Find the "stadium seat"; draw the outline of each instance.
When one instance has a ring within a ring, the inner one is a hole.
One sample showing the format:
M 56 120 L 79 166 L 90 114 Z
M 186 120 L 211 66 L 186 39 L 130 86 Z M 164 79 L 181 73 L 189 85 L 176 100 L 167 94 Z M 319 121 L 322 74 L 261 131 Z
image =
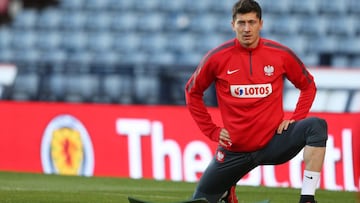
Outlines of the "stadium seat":
M 169 35 L 169 38 L 167 44 L 167 48 L 169 51 L 178 53 L 179 52 L 187 52 L 193 50 L 193 46 L 195 42 L 195 36 L 189 33 L 177 33 L 175 34 Z
M 176 64 L 181 65 L 188 67 L 196 67 L 200 62 L 203 56 L 204 55 L 199 52 L 191 51 L 186 51 L 188 52 L 183 52 L 178 54 L 176 57 Z
M 150 64 L 154 65 L 158 65 L 162 66 L 171 67 L 174 63 L 175 65 L 175 58 L 173 54 L 167 51 L 162 51 L 158 52 L 155 52 L 149 55 L 147 62 Z
M 354 58 L 350 60 L 350 66 L 354 68 L 359 68 L 360 70 L 360 56 L 358 56 L 354 57 Z
M 140 39 L 140 50 L 150 53 L 152 53 L 162 51 L 167 47 L 167 36 L 164 34 L 159 33 L 153 34 L 148 34 L 150 33 L 146 34 L 142 37 Z
M 135 12 L 147 12 L 151 11 L 151 13 L 157 13 L 153 11 L 157 11 L 159 6 L 159 0 L 137 0 L 133 7 Z
M 211 5 L 210 1 L 206 0 L 195 0 L 197 1 L 191 0 L 183 0 L 185 1 L 184 6 L 184 12 L 189 13 L 195 13 L 202 14 L 207 13 L 208 10 L 210 10 Z
M 357 90 L 353 92 L 353 96 L 351 102 L 349 106 L 349 111 L 352 112 L 360 112 L 360 90 Z
M 37 34 L 35 43 L 35 47 L 41 51 L 51 51 L 60 47 L 62 40 L 61 32 L 53 31 L 38 31 Z
M 85 26 L 86 18 L 86 16 L 85 12 L 75 11 L 71 10 L 69 11 L 65 11 L 64 10 L 63 15 L 59 24 L 59 29 L 66 31 L 82 31 Z
M 342 15 L 331 16 L 327 18 L 328 23 L 327 28 L 327 34 L 330 35 L 349 36 L 354 36 L 355 34 L 355 24 L 356 22 L 354 17 L 344 14 Z
M 360 13 L 360 1 L 356 0 L 347 0 L 347 5 L 348 11 L 350 14 L 359 15 Z
M 106 12 L 96 11 L 86 12 L 86 18 L 84 26 L 85 29 L 90 32 L 102 32 L 106 31 L 110 28 L 112 21 L 112 19 L 110 13 Z
M 12 99 L 17 100 L 35 100 L 38 92 L 40 82 L 40 78 L 37 74 L 33 73 L 30 73 L 22 74 L 21 73 L 16 76 L 15 81 L 13 86 L 13 90 Z
M 160 82 L 159 78 L 155 75 L 150 73 L 140 73 L 135 76 L 134 80 L 134 84 L 135 90 L 134 88 L 135 96 L 135 101 L 140 104 L 159 104 L 160 102 L 159 98 L 160 94 Z
M 308 15 L 299 17 L 299 21 L 298 30 L 299 34 L 310 37 L 319 37 L 323 36 L 327 34 L 327 28 L 328 22 L 325 16 L 319 16 L 315 14 L 316 15 Z
M 181 0 L 174 1 L 164 0 L 159 0 L 159 2 L 158 7 L 159 11 L 164 12 L 171 12 L 169 13 L 177 12 L 181 12 L 183 10 L 185 2 Z
M 60 47 L 69 52 L 71 52 L 83 50 L 85 49 L 87 40 L 87 35 L 85 32 L 79 31 L 64 31 L 62 34 L 63 37 Z
M 259 3 L 262 8 L 263 12 L 266 13 L 282 14 L 286 14 L 290 12 L 290 2 L 293 0 L 279 0 L 275 3 L 271 1 L 265 0 L 259 0 Z
M 99 94 L 100 82 L 98 75 L 92 74 L 69 74 L 67 75 L 65 87 L 66 91 L 65 100 L 69 101 L 78 102 L 78 101 L 83 102 L 91 102 L 93 98 L 98 96 Z
M 299 1 L 298 0 L 294 1 L 290 1 L 289 4 L 289 9 L 292 14 L 296 14 L 308 16 L 306 15 L 317 15 L 318 9 L 318 2 L 320 1 L 312 0 L 303 0 Z
M 33 48 L 34 48 L 37 36 L 37 33 L 33 30 L 25 31 L 27 32 L 22 31 L 18 30 L 20 31 L 14 31 L 13 34 L 11 42 L 11 48 L 17 50 L 22 50 L 26 49 L 29 50 Z
M 220 45 L 225 42 L 226 39 L 222 38 L 224 37 L 215 33 L 208 33 L 208 34 L 204 36 L 202 35 L 193 36 L 195 37 L 195 42 L 194 47 L 196 52 L 197 51 L 202 54 L 204 54 Z
M 102 32 L 93 32 L 88 34 L 87 43 L 87 44 L 86 48 L 90 51 L 97 52 L 101 52 L 109 50 L 113 44 L 113 36 L 109 33 L 105 31 L 100 31 Z
M 136 2 L 137 1 L 121 0 L 107 0 L 107 7 L 106 9 L 110 11 L 123 12 L 132 12 L 134 10 L 134 6 Z
M 290 35 L 288 36 L 286 35 L 282 37 L 277 41 L 288 47 L 297 55 L 299 55 L 304 54 L 306 50 L 306 46 L 307 40 L 306 38 L 300 35 Z
M 83 4 L 83 8 L 86 10 L 90 10 L 92 11 L 99 12 L 104 11 L 107 7 L 108 1 L 106 0 L 86 0 L 86 3 Z
M 135 31 L 137 24 L 138 16 L 133 12 L 120 12 L 118 13 L 113 13 L 109 27 L 111 30 L 111 31 L 119 33 L 127 33 Z
M 40 29 L 51 30 L 56 30 L 58 29 L 63 15 L 61 10 L 53 8 L 49 8 L 41 11 L 40 12 L 37 19 L 36 24 L 36 28 L 42 30 Z
M 12 27 L 14 27 L 16 29 L 25 30 L 29 30 L 34 29 L 34 28 L 36 24 L 38 13 L 38 11 L 34 9 L 27 9 L 20 12 L 18 13 L 13 20 Z
M 104 97 L 109 97 L 110 102 L 117 103 L 126 104 L 130 104 L 134 101 L 132 97 L 134 93 L 133 77 L 129 75 L 113 74 L 109 74 L 104 76 L 103 81 L 103 93 Z
M 78 12 L 82 10 L 84 4 L 85 4 L 84 2 L 88 0 L 75 0 L 77 1 L 71 0 L 61 0 L 60 3 L 60 8 L 64 10 L 70 10 Z
M 12 36 L 12 32 L 11 30 L 7 28 L 2 28 L 4 29 L 0 29 L 0 50 L 2 51 L 8 49 L 11 45 Z
M 334 15 L 334 16 L 346 14 L 347 7 L 346 2 L 345 4 L 343 0 L 332 0 L 330 4 L 328 0 L 319 0 L 318 5 L 318 13 L 321 14 L 330 15 Z
M 326 103 L 326 109 L 323 111 L 330 112 L 335 112 L 340 113 L 345 111 L 349 96 L 349 92 L 345 90 L 332 90 L 334 91 L 329 91 L 328 96 Z
M 231 11 L 234 4 L 235 2 L 236 4 L 237 0 L 228 0 L 224 1 L 210 1 L 210 9 L 212 12 L 216 12 L 218 14 L 222 15 L 226 15 L 231 18 Z
M 138 16 L 137 17 L 138 20 L 136 22 L 136 28 L 138 32 L 142 32 L 147 33 L 151 32 L 156 33 L 160 33 L 163 28 L 164 22 L 165 19 L 163 15 L 159 13 L 152 13 L 148 14 L 142 14 Z
M 215 32 L 215 26 L 218 20 L 218 17 L 214 15 L 210 14 L 205 14 L 201 13 L 198 15 L 193 15 L 190 19 L 189 30 L 191 33 L 200 34 L 206 34 L 210 32 Z
M 279 35 L 279 36 L 288 35 L 295 35 L 299 32 L 298 27 L 299 29 L 299 23 L 300 23 L 297 17 L 284 14 L 280 15 L 273 15 L 272 19 L 271 26 L 268 31 L 272 34 Z
M 112 47 L 113 50 L 123 54 L 128 53 L 136 53 L 139 49 L 141 38 L 135 31 L 134 33 L 124 34 L 121 33 L 117 34 L 114 35 Z

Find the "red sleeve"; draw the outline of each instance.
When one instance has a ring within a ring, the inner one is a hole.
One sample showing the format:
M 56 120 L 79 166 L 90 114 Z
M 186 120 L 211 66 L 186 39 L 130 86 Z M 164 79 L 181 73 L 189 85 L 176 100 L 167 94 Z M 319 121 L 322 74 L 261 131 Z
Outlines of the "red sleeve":
M 287 64 L 285 66 L 287 78 L 294 84 L 294 86 L 300 90 L 299 98 L 294 111 L 290 119 L 299 120 L 305 118 L 309 112 L 314 100 L 316 93 L 316 87 L 313 76 L 309 72 L 299 58 L 291 53 L 286 61 Z
M 203 97 L 205 91 L 212 83 L 215 79 L 215 75 L 214 70 L 215 65 L 211 63 L 207 56 L 205 56 L 189 80 L 186 85 L 185 91 L 186 103 L 189 110 L 193 118 L 200 129 L 207 137 L 214 141 L 218 141 L 221 128 L 216 125 L 213 121 L 206 107 L 204 102 Z

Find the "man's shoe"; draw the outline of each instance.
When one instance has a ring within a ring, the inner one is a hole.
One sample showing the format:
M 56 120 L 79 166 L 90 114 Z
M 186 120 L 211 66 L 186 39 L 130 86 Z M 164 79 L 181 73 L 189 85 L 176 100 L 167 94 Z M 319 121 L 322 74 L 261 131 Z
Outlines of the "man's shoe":
M 235 186 L 232 186 L 223 196 L 220 200 L 219 203 L 238 203 L 238 201 L 235 191 Z

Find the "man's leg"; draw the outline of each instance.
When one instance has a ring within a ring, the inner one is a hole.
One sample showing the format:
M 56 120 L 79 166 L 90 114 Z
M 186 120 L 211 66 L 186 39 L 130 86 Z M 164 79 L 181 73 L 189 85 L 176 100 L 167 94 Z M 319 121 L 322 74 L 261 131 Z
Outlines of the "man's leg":
M 300 203 L 307 202 L 311 203 L 315 202 L 314 197 L 315 191 L 319 178 L 325 154 L 325 150 L 327 138 L 327 124 L 325 120 L 319 118 L 311 117 L 296 122 L 291 124 L 288 129 L 281 134 L 276 134 L 267 146 L 263 149 L 252 154 L 256 163 L 260 165 L 274 165 L 284 163 L 288 161 L 298 154 L 304 148 L 304 159 L 305 165 L 304 178 Z M 311 178 L 306 178 L 307 175 Z
M 305 167 L 303 179 L 303 183 L 301 191 L 300 203 L 305 203 L 309 202 L 310 203 L 315 202 L 314 198 L 317 185 L 319 181 L 322 168 L 325 156 L 326 149 L 327 131 L 327 124 L 325 120 L 319 119 L 320 120 L 315 120 L 309 125 L 310 132 L 312 135 L 307 137 L 306 141 L 306 145 L 304 149 L 303 156 L 305 164 Z
M 303 183 L 301 191 L 301 197 L 300 202 L 314 202 L 314 198 L 317 185 L 320 178 L 320 173 L 322 168 L 325 155 L 326 148 L 325 147 L 321 147 L 305 146 L 303 155 L 305 164 L 305 169 L 303 177 Z

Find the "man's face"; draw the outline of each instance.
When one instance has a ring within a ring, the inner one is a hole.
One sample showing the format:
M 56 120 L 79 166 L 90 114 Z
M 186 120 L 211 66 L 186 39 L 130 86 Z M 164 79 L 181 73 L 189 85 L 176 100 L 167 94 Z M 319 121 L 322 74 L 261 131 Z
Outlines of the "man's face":
M 261 20 L 257 17 L 255 12 L 249 12 L 251 13 L 241 14 L 237 14 L 232 22 L 232 28 L 235 32 L 236 33 L 236 37 L 239 41 L 241 45 L 247 48 L 253 48 L 257 46 L 260 36 L 260 31 L 262 27 L 263 21 Z

